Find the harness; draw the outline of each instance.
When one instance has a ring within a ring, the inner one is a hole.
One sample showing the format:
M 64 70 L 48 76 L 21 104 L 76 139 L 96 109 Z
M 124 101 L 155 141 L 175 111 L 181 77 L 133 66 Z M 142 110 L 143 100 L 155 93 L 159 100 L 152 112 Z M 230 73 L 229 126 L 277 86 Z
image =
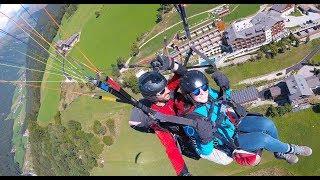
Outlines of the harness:
M 238 104 L 230 100 L 226 100 L 225 96 L 222 96 L 223 99 L 217 100 L 209 100 L 210 105 L 211 105 L 207 116 L 206 119 L 212 123 L 213 135 L 213 139 L 216 138 L 222 141 L 222 142 L 231 152 L 236 149 L 239 149 L 239 145 L 237 135 L 239 133 L 238 129 L 238 125 L 244 117 L 245 117 L 250 114 L 245 110 L 245 108 Z M 227 118 L 227 116 L 230 121 L 235 127 L 235 132 L 233 136 L 231 138 L 225 128 L 222 127 L 222 122 Z M 220 106 L 219 111 L 218 109 L 219 114 L 216 121 L 214 122 L 211 121 L 211 118 L 214 112 L 214 107 L 216 104 L 220 104 Z M 189 118 L 196 120 L 196 119 L 201 117 L 202 115 L 198 114 L 197 112 L 193 112 L 193 113 L 188 115 Z M 218 142 L 214 141 L 214 146 L 219 146 Z M 234 111 L 234 113 L 230 111 L 228 107 L 231 107 Z M 223 133 L 223 134 L 217 130 L 220 129 Z M 204 106 L 206 107 L 208 111 L 208 109 L 207 105 Z M 194 137 L 191 139 L 195 139 Z M 196 106 L 199 107 L 199 105 Z

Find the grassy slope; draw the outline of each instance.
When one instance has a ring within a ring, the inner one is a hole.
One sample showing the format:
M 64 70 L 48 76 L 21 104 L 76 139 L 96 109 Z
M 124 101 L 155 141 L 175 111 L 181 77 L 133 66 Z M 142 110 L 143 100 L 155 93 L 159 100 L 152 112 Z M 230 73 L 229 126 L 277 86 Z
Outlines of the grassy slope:
M 80 5 L 79 9 L 68 22 L 64 18 L 61 35 L 66 37 L 78 31 L 83 27 L 80 42 L 76 45 L 95 65 L 102 69 L 110 68 L 109 67 L 111 63 L 115 62 L 116 57 L 123 56 L 128 57 L 132 43 L 134 42 L 136 37 L 147 29 L 149 29 L 154 25 L 154 21 L 157 5 L 104 5 L 101 12 L 101 16 L 97 19 L 94 16 L 94 12 L 99 9 L 102 5 Z M 42 94 L 42 105 L 39 114 L 38 119 L 40 123 L 47 124 L 57 111 L 60 95 L 59 91 L 48 89 L 43 89 Z M 64 78 L 58 76 L 45 74 L 43 81 L 60 81 Z M 78 58 L 89 66 L 89 64 L 77 49 L 73 49 L 71 55 Z M 55 89 L 59 89 L 59 83 L 43 83 L 42 87 L 46 87 Z M 62 67 L 59 63 L 49 60 L 47 66 L 47 70 L 50 70 L 49 66 L 54 63 L 56 67 Z
M 129 57 L 131 45 L 135 42 L 137 36 L 142 33 L 152 28 L 155 24 L 154 19 L 158 5 L 155 4 L 151 5 L 106 5 L 103 9 L 102 15 L 97 19 L 94 18 L 87 23 L 82 32 L 83 34 L 79 46 L 88 57 L 93 60 L 95 65 L 99 68 L 104 69 L 114 62 L 118 56 L 123 56 L 127 59 Z M 73 50 L 72 54 L 73 54 L 77 57 L 81 56 L 78 51 Z
M 64 77 L 45 73 L 43 78 L 41 96 L 41 106 L 38 117 L 38 122 L 41 124 L 47 124 L 53 116 L 54 116 L 58 109 L 58 105 L 60 97 L 60 92 L 56 90 L 51 89 L 59 89 L 60 85 L 59 83 L 47 83 L 44 81 L 62 81 Z M 87 21 L 93 14 L 94 16 L 94 10 L 99 8 L 99 5 L 80 5 L 78 9 L 75 13 L 69 20 L 63 19 L 61 29 L 59 33 L 64 38 L 68 37 L 68 35 L 77 32 Z M 61 65 L 56 59 L 50 58 L 48 59 L 46 71 L 51 71 L 52 67 L 61 68 Z M 61 61 L 62 61 L 60 57 L 61 56 L 57 56 Z M 66 72 L 70 72 L 67 69 Z M 57 41 L 57 39 L 54 40 Z
M 318 63 L 320 63 L 320 54 L 318 54 L 314 56 L 311 60 L 311 62 Z
M 232 22 L 232 21 L 252 15 L 258 11 L 260 6 L 259 4 L 239 4 L 239 6 L 231 13 L 223 18 L 224 21 L 228 23 Z M 230 6 L 230 10 L 231 10 L 236 6 L 232 5 L 234 6 Z

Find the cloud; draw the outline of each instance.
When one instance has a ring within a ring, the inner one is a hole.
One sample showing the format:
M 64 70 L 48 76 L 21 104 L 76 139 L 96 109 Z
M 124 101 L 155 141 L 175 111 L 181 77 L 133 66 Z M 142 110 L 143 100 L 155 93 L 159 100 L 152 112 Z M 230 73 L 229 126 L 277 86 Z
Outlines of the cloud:
M 11 17 L 15 15 L 17 11 L 21 8 L 21 5 L 19 4 L 2 4 L 0 7 L 0 12 L 4 13 L 5 14 L 9 17 Z M 0 15 L 0 28 L 2 28 L 6 25 L 9 20 L 8 18 L 1 14 Z

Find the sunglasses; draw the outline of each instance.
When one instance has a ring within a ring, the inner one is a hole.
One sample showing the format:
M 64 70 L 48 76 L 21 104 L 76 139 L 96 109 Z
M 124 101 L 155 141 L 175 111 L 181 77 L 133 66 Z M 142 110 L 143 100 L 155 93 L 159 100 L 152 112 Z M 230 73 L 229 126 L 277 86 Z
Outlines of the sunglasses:
M 157 96 L 160 96 L 164 94 L 165 93 L 165 89 L 164 88 L 161 92 L 157 93 Z
M 198 96 L 200 93 L 200 88 L 204 91 L 207 91 L 208 89 L 208 84 L 206 84 L 202 86 L 201 87 L 197 88 L 194 90 L 192 92 L 193 95 Z

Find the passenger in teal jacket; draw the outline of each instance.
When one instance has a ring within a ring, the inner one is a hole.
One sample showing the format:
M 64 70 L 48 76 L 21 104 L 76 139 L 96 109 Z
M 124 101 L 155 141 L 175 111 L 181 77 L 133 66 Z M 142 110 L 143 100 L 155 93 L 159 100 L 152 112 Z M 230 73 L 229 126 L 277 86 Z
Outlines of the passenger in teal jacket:
M 276 158 L 283 159 L 290 163 L 296 163 L 298 159 L 297 155 L 310 156 L 312 153 L 312 149 L 306 146 L 300 146 L 281 142 L 279 139 L 277 130 L 272 120 L 261 116 L 246 116 L 235 126 L 227 116 L 227 107 L 223 101 L 219 101 L 219 99 L 222 95 L 226 96 L 225 100 L 230 100 L 231 92 L 229 85 L 229 81 L 227 77 L 218 71 L 213 74 L 213 77 L 215 81 L 220 88 L 220 92 L 217 91 L 209 87 L 207 78 L 202 72 L 195 70 L 191 70 L 182 77 L 181 82 L 181 90 L 184 94 L 196 107 L 192 113 L 187 116 L 196 120 L 199 118 L 204 118 L 212 122 L 212 127 L 208 127 L 205 129 L 196 129 L 187 125 L 184 128 L 185 133 L 195 141 L 197 151 L 201 157 L 210 160 L 215 161 L 214 151 L 218 148 L 223 148 L 231 154 L 234 149 L 241 149 L 250 152 L 255 152 L 262 149 L 273 152 Z

